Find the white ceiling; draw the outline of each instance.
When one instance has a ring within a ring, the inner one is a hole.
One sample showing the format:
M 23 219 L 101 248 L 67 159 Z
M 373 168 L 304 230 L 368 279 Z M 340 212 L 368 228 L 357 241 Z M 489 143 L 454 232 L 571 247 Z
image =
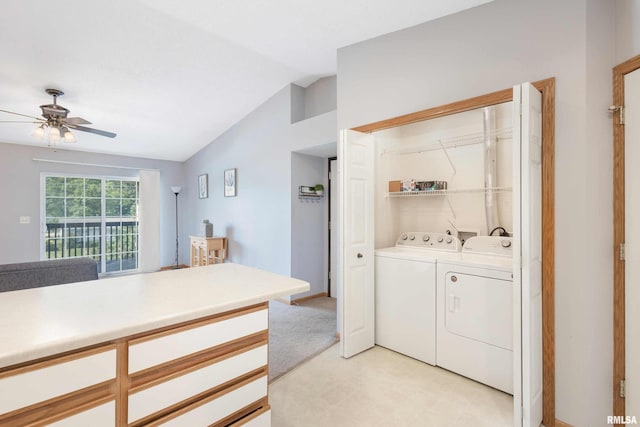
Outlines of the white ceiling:
M 64 146 L 73 149 L 181 161 L 185 160 L 209 143 L 287 84 L 293 82 L 306 86 L 319 78 L 336 73 L 336 49 L 491 1 L 487 0 L 274 0 L 111 0 L 97 1 L 75 0 L 9 0 L 3 2 L 0 17 L 0 108 L 34 116 L 40 116 L 39 105 L 51 103 L 51 99 L 43 90 L 49 86 L 66 92 L 58 103 L 71 110 L 70 116 L 79 116 L 92 122 L 92 127 L 118 133 L 114 140 L 77 131 L 78 143 Z M 35 145 L 47 144 L 29 136 L 35 125 L 0 123 L 0 142 Z M 20 117 L 0 113 L 0 120 L 14 120 Z

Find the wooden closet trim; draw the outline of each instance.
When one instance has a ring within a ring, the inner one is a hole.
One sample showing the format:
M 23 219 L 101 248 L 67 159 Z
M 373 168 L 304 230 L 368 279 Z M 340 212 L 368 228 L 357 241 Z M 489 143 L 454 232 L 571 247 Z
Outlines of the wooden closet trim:
M 625 378 L 625 262 L 620 260 L 619 253 L 620 244 L 625 241 L 625 143 L 624 126 L 620 123 L 618 114 L 614 114 L 613 123 L 613 246 L 613 305 L 613 385 L 612 389 L 613 397 L 613 415 L 625 415 L 625 400 L 620 397 L 619 388 L 620 381 Z M 640 69 L 640 54 L 620 64 L 613 68 L 613 105 L 620 106 L 625 104 L 624 93 L 624 76 L 629 73 Z
M 555 191 L 555 78 L 549 78 L 531 83 L 542 93 L 542 261 L 542 320 L 543 344 L 543 424 L 548 427 L 554 427 L 556 423 L 555 414 L 555 260 L 554 256 L 555 246 L 555 207 L 554 203 Z M 356 127 L 351 130 L 367 133 L 418 122 L 506 102 L 513 101 L 513 90 L 509 88 L 500 91 L 380 121 Z

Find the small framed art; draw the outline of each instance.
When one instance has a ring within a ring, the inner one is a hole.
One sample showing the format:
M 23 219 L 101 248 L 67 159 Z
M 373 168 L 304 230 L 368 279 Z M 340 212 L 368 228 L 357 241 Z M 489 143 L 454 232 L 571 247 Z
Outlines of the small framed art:
M 198 189 L 199 199 L 203 199 L 208 197 L 208 174 L 200 174 L 198 178 Z
M 231 169 L 224 170 L 224 197 L 232 197 L 236 196 L 236 169 L 235 168 Z

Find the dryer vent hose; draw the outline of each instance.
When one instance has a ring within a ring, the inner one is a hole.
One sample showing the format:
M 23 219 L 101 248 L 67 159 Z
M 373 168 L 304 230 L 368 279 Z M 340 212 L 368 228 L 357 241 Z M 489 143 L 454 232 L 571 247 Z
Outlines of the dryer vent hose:
M 487 233 L 499 226 L 499 215 L 495 189 L 497 186 L 497 166 L 496 115 L 494 106 L 484 108 L 483 114 L 484 118 L 484 175 L 485 197 L 485 209 L 486 215 Z

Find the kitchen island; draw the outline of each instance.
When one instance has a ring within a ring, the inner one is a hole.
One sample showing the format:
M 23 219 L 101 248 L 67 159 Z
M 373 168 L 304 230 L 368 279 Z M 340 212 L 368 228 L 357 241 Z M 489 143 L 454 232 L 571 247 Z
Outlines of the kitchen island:
M 270 418 L 267 389 L 268 300 L 309 290 L 307 282 L 235 264 L 227 263 L 203 267 L 115 277 L 93 281 L 0 293 L 0 425 L 110 426 L 175 425 L 225 425 L 268 426 Z

